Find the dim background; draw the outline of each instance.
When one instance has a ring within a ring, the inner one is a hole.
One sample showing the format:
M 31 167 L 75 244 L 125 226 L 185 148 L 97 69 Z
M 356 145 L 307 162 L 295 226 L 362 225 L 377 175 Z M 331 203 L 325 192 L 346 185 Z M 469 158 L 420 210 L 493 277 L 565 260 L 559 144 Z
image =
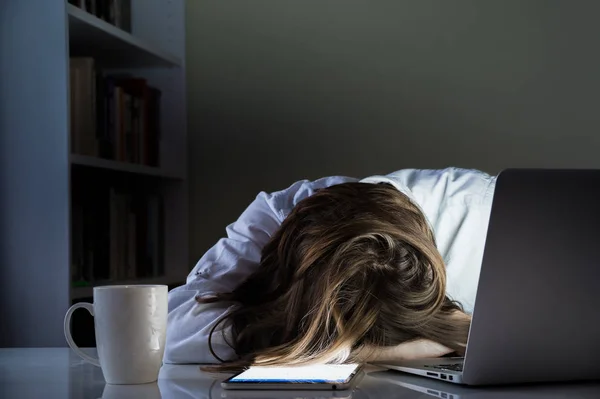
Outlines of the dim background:
M 600 167 L 600 105 L 599 2 L 591 0 L 505 0 L 501 1 L 317 0 L 189 0 L 187 4 L 187 52 L 190 203 L 190 267 L 224 232 L 224 227 L 238 216 L 260 190 L 273 191 L 288 187 L 293 181 L 338 174 L 360 177 L 407 168 L 440 168 L 448 166 L 475 168 L 494 174 L 507 167 Z

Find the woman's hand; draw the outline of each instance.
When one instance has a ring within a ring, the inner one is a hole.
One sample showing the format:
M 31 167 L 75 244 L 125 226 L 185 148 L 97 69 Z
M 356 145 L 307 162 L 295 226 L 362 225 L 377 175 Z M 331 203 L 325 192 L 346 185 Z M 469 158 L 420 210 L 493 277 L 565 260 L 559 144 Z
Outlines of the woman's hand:
M 403 343 L 399 345 L 391 347 L 367 347 L 360 350 L 357 355 L 361 362 L 377 363 L 378 362 L 391 362 L 440 357 L 454 352 L 454 350 L 431 340 L 423 339 L 418 339 Z
M 366 347 L 359 350 L 357 356 L 359 361 L 372 363 L 381 362 L 390 362 L 412 360 L 427 358 L 434 358 L 444 356 L 456 352 L 458 356 L 463 356 L 467 345 L 461 345 L 462 350 L 455 350 L 433 341 L 421 338 L 405 342 L 399 345 L 390 347 Z M 458 320 L 470 322 L 472 317 L 460 311 L 453 312 L 452 317 Z

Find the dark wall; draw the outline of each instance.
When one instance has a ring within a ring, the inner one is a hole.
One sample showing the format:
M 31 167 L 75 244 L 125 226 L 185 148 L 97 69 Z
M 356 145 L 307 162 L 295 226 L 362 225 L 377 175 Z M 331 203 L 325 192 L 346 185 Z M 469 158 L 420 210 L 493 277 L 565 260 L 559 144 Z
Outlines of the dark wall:
M 436 168 L 450 165 L 478 168 L 494 173 L 508 166 L 599 167 L 600 128 L 600 23 L 600 2 L 589 0 L 418 1 L 398 0 L 253 0 L 203 1 L 188 1 L 187 20 L 191 204 L 191 257 L 193 262 L 221 235 L 226 224 L 232 221 L 260 190 L 282 189 L 297 179 L 336 174 L 363 176 L 409 167 Z

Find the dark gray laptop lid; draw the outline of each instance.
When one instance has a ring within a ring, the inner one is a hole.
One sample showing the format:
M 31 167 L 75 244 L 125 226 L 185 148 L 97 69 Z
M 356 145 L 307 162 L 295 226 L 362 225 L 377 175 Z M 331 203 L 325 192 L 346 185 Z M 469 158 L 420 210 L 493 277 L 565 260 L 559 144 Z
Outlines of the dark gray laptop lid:
M 463 380 L 470 384 L 486 384 L 516 382 L 600 379 L 600 170 L 509 169 L 502 172 L 497 180 L 466 356 Z

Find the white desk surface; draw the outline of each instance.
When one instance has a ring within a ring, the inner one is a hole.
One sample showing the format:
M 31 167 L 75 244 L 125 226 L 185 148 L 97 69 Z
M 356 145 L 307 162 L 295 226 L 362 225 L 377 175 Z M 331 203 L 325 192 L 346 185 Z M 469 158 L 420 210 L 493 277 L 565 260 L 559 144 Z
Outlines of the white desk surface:
M 0 350 L 0 398 L 12 398 L 27 399 L 32 398 L 111 399 L 116 398 L 131 399 L 142 398 L 146 399 L 165 398 L 181 399 L 202 398 L 220 399 L 227 398 L 296 398 L 314 398 L 391 399 L 395 398 L 410 399 L 423 398 L 468 399 L 557 399 L 561 398 L 600 399 L 600 383 L 555 384 L 493 388 L 469 388 L 389 371 L 375 371 L 368 373 L 353 392 L 297 392 L 292 394 L 281 391 L 275 392 L 258 391 L 252 392 L 236 392 L 223 390 L 219 382 L 228 375 L 202 373 L 196 365 L 175 366 L 166 364 L 161 370 L 158 382 L 153 384 L 122 386 L 105 385 L 101 369 L 84 362 L 67 348 L 5 348 Z

